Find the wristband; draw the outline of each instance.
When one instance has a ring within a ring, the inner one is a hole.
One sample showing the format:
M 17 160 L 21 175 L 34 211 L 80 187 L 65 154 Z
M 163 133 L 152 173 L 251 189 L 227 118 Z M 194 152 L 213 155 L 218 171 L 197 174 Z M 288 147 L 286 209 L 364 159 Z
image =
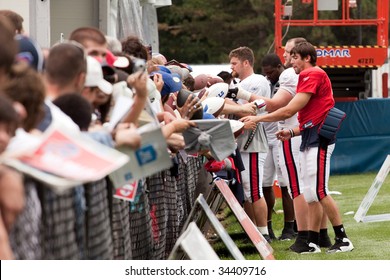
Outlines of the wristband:
M 253 103 L 255 104 L 257 108 L 257 112 L 260 113 L 265 112 L 266 110 L 266 104 L 264 100 L 262 99 L 256 99 Z
M 293 129 L 289 129 L 289 131 L 292 139 L 295 135 L 294 130 Z
M 252 94 L 249 92 L 241 88 L 239 88 L 237 93 L 237 97 L 238 99 L 242 99 L 248 101 L 250 100 Z

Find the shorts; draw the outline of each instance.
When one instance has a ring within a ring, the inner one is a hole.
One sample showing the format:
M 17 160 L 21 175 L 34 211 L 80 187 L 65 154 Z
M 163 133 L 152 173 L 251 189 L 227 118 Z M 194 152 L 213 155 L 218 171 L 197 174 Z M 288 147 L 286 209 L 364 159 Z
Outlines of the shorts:
M 302 167 L 302 180 L 304 187 L 304 192 L 303 192 L 305 199 L 308 203 L 317 202 L 321 200 L 328 195 L 328 184 L 330 172 L 330 162 L 331 156 L 335 147 L 335 144 L 332 144 L 328 146 L 323 146 L 306 148 L 304 151 L 300 152 L 300 160 Z
M 275 179 L 277 179 L 279 184 L 279 186 L 287 186 L 286 181 L 283 176 L 279 164 L 279 145 L 281 141 L 280 141 L 276 139 L 273 141 L 269 142 L 269 148 L 266 159 L 265 158 L 264 168 L 263 183 L 263 187 L 272 187 Z
M 263 195 L 262 184 L 264 169 L 264 165 L 267 153 L 247 153 L 241 151 L 241 155 L 242 161 L 246 169 L 241 172 L 243 190 L 244 188 L 244 195 L 245 201 L 254 202 L 260 199 Z
M 299 151 L 301 143 L 301 136 L 296 136 L 287 141 L 280 141 L 279 151 L 280 155 L 279 160 L 279 165 L 290 194 L 293 199 L 303 193 L 303 184 L 301 178 L 301 168 L 299 156 Z

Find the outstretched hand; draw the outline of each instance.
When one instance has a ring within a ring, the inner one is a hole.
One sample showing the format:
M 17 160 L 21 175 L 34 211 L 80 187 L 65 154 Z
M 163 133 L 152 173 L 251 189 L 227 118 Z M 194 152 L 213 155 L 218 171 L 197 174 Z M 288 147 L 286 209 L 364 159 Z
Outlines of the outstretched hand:
M 252 129 L 252 130 L 256 128 L 257 124 L 256 120 L 256 116 L 246 116 L 240 119 L 240 121 L 244 123 L 244 129 L 249 130 L 247 129 Z
M 137 72 L 128 76 L 127 81 L 128 84 L 134 89 L 135 89 L 136 95 L 140 97 L 145 97 L 145 99 L 148 95 L 147 84 L 148 75 L 147 72 Z
M 184 119 L 175 119 L 175 120 L 171 122 L 174 126 L 175 128 L 175 132 L 179 133 L 184 131 L 191 127 L 195 127 L 196 125 L 196 123 L 192 121 Z
M 275 134 L 278 140 L 279 139 L 281 141 L 285 141 L 290 139 L 292 135 L 291 134 L 289 130 L 280 130 L 275 133 Z
M 174 94 L 173 97 L 173 98 L 176 104 L 176 107 L 183 119 L 191 119 L 196 112 L 203 109 L 201 102 L 198 97 L 197 97 L 192 94 L 190 94 L 187 98 L 185 102 L 182 107 L 179 107 L 177 104 L 177 98 Z
M 249 103 L 243 104 L 241 106 L 241 110 L 243 115 L 250 115 L 255 116 L 256 114 L 256 109 L 257 109 L 256 105 L 252 102 L 251 103 L 247 102 Z

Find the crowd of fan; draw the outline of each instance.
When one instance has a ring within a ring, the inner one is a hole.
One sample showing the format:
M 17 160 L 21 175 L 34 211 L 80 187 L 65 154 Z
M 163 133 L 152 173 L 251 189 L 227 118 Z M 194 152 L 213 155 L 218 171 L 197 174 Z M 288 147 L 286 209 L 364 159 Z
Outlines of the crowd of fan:
M 184 190 L 183 208 L 190 208 L 197 193 L 208 192 L 208 171 L 218 171 L 224 168 L 210 167 L 210 162 L 216 162 L 207 150 L 188 157 L 182 157 L 185 142 L 181 132 L 195 126 L 194 119 L 211 119 L 236 113 L 240 116 L 257 114 L 255 104 L 238 105 L 233 101 L 227 99 L 217 113 L 203 103 L 208 96 L 208 88 L 217 83 L 232 82 L 231 74 L 223 71 L 218 77 L 204 74 L 193 77 L 191 66 L 172 60 L 168 61 L 162 54 L 154 53 L 135 35 L 120 40 L 107 36 L 94 27 L 83 27 L 75 29 L 66 40 L 54 44 L 48 49 L 41 48 L 34 39 L 28 37 L 23 30 L 23 18 L 13 11 L 1 10 L 0 15 L 0 91 L 0 136 L 1 152 L 14 151 L 36 139 L 54 123 L 59 123 L 69 131 L 88 134 L 93 139 L 113 148 L 125 145 L 137 150 L 142 140 L 137 129 L 145 113 L 145 107 L 150 107 L 159 121 L 173 164 L 171 169 L 139 181 L 140 191 L 143 195 L 152 193 L 151 186 L 160 186 L 162 192 L 169 192 L 165 181 L 172 181 L 173 191 L 178 193 L 170 199 L 178 210 L 179 184 Z M 169 245 L 159 257 L 151 255 L 137 255 L 143 230 L 135 229 L 138 234 L 124 232 L 123 227 L 136 219 L 128 217 L 137 202 L 119 202 L 112 198 L 113 187 L 108 177 L 103 180 L 79 186 L 68 192 L 57 194 L 40 182 L 2 163 L 0 167 L 0 207 L 1 211 L 0 228 L 0 259 L 9 259 L 120 258 L 166 258 L 169 253 Z M 123 93 L 121 85 L 125 85 L 126 92 L 135 102 L 112 132 L 105 129 L 118 96 Z M 98 245 L 93 238 L 100 235 L 91 226 L 93 215 L 100 215 L 106 215 L 100 219 L 100 228 L 105 228 L 105 238 L 101 238 Z M 180 227 L 186 217 L 179 213 L 170 213 L 175 217 L 172 246 L 180 231 Z M 163 234 L 153 226 L 154 212 L 151 205 L 145 223 L 150 223 L 151 239 Z M 115 218 L 128 221 L 117 222 L 122 226 L 122 239 L 115 237 Z M 115 241 L 123 244 L 126 239 L 131 240 L 127 248 L 115 253 Z M 103 247 L 109 238 L 111 249 L 97 253 L 91 253 L 95 247 Z M 244 125 L 231 122 L 233 132 L 240 132 Z M 99 201 L 101 209 L 94 212 L 93 201 Z M 115 209 L 120 209 L 121 217 L 115 217 Z M 165 217 L 167 231 L 171 230 L 169 226 L 169 218 Z M 209 165 L 207 171 L 202 165 L 208 161 Z M 169 211 L 164 209 L 166 216 Z

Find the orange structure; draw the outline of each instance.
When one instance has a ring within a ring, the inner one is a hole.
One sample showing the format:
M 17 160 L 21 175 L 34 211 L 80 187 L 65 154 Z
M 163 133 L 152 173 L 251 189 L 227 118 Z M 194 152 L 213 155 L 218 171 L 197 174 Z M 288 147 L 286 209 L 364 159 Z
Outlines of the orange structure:
M 353 26 L 357 27 L 370 26 L 376 29 L 376 45 L 339 45 L 336 41 L 333 45 L 321 46 L 317 45 L 317 65 L 323 68 L 329 75 L 334 85 L 334 95 L 337 97 L 353 97 L 357 99 L 365 98 L 370 96 L 371 69 L 375 69 L 383 65 L 387 58 L 389 34 L 388 32 L 389 16 L 389 0 L 376 0 L 376 17 L 364 19 L 360 18 L 351 18 L 351 9 L 356 9 L 356 1 L 344 0 L 338 1 L 338 13 L 342 17 L 335 19 L 324 19 L 319 17 L 319 2 L 322 0 L 302 0 L 298 4 L 312 7 L 307 19 L 293 19 L 294 8 L 293 1 L 287 0 L 282 5 L 282 0 L 275 0 L 275 51 L 281 58 L 283 53 L 283 30 L 292 27 L 329 27 L 336 26 L 340 27 Z M 387 95 L 387 88 L 383 95 Z M 312 42 L 315 46 L 317 42 Z

